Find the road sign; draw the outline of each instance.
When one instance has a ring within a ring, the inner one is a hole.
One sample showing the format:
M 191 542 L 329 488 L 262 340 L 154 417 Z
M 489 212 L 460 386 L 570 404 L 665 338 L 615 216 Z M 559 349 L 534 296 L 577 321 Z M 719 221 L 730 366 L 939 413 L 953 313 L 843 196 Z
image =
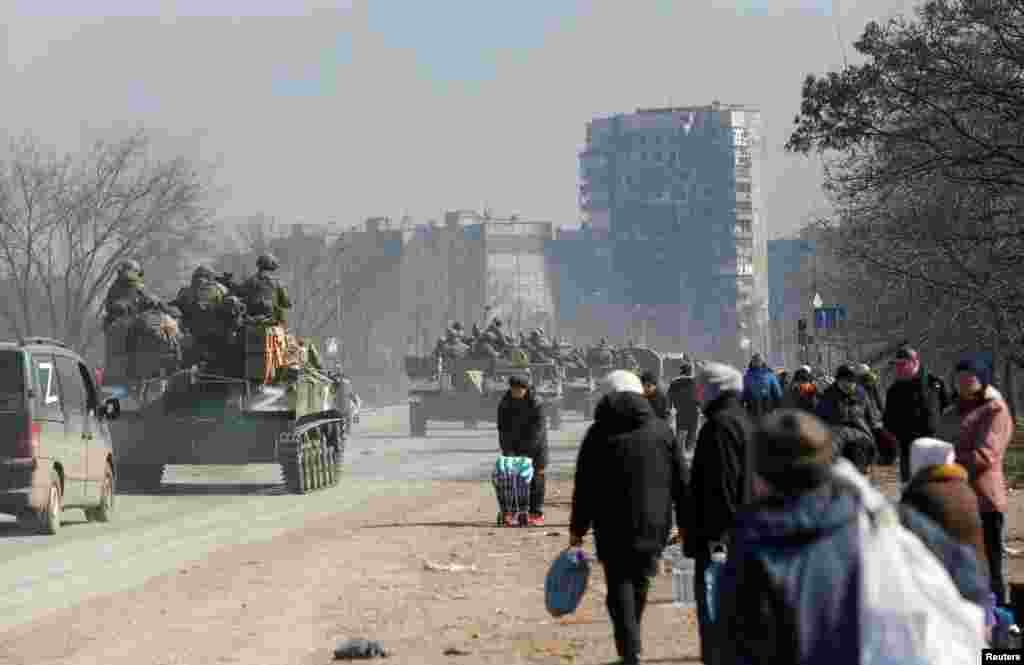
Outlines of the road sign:
M 815 309 L 815 329 L 824 329 L 829 330 L 834 329 L 846 321 L 846 311 L 844 306 L 831 306 L 829 307 L 819 307 Z
M 812 305 L 815 309 L 819 309 L 823 307 L 824 302 L 819 294 L 816 292 L 812 301 Z

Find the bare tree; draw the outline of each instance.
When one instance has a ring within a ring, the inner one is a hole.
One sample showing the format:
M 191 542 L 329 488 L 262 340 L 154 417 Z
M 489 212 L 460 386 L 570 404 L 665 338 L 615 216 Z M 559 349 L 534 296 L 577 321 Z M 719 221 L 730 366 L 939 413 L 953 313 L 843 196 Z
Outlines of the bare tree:
M 148 136 L 141 130 L 116 143 L 98 142 L 85 154 L 60 157 L 45 149 L 37 139 L 28 136 L 12 144 L 9 155 L 0 162 L 0 269 L 7 296 L 0 305 L 0 315 L 11 331 L 19 336 L 42 335 L 57 337 L 86 352 L 98 341 L 98 310 L 106 288 L 122 260 L 133 258 L 145 264 L 149 259 L 190 247 L 208 230 L 207 183 L 186 159 L 154 160 Z
M 272 252 L 281 264 L 277 276 L 287 288 L 293 305 L 287 316 L 290 329 L 298 335 L 306 337 L 326 337 L 339 332 L 334 329 L 339 316 L 339 306 L 343 315 L 346 304 L 355 293 L 356 284 L 345 277 L 352 272 L 343 237 L 332 241 L 327 229 L 294 227 L 288 234 L 277 220 L 265 215 L 255 215 L 237 229 L 234 250 L 219 257 L 217 261 L 218 268 L 242 275 L 253 271 L 257 255 Z

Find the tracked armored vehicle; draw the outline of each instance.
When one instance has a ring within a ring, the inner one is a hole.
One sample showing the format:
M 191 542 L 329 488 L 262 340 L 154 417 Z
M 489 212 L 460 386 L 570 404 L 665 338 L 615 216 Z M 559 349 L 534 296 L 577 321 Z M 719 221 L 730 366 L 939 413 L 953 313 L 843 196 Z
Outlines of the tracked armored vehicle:
M 160 488 L 165 465 L 244 465 L 258 463 L 279 463 L 284 485 L 292 493 L 303 493 L 339 484 L 351 409 L 347 385 L 337 374 L 323 372 L 303 362 L 287 362 L 283 329 L 250 323 L 232 342 L 186 367 L 152 376 L 135 376 L 129 381 L 107 382 L 106 391 L 121 401 L 122 413 L 112 430 L 119 488 L 146 491 Z
M 436 356 L 406 356 L 404 369 L 412 384 L 410 391 L 410 431 L 412 436 L 425 437 L 429 422 L 463 423 L 467 428 L 476 428 L 480 422 L 496 422 L 498 406 L 508 387 L 508 378 L 514 374 L 528 374 L 536 395 L 543 405 L 548 428 L 556 430 L 561 427 L 562 416 L 563 383 L 561 369 L 555 362 L 532 363 L 522 354 L 511 358 L 463 358 L 446 360 Z

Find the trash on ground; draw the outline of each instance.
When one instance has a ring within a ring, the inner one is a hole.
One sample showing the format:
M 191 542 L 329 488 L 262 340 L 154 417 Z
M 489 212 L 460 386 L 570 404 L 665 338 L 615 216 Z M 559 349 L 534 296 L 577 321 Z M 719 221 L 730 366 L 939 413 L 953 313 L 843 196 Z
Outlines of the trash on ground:
M 444 650 L 443 655 L 454 656 L 471 655 L 472 652 L 454 647 L 449 647 Z
M 453 563 L 449 564 L 441 564 L 429 561 L 430 560 L 424 560 L 424 569 L 435 572 L 450 572 L 454 573 L 459 572 L 476 572 L 477 570 L 476 565 L 466 565 Z
M 388 658 L 389 654 L 382 646 L 379 642 L 361 638 L 342 640 L 336 648 L 334 654 L 336 660 L 347 660 L 381 658 Z

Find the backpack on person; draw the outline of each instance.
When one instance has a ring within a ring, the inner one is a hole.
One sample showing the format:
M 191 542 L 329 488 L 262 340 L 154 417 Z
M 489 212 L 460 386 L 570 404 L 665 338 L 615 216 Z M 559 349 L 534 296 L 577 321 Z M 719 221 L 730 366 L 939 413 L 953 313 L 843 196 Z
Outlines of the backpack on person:
M 859 627 L 861 652 L 859 661 L 864 665 L 955 665 L 977 661 L 982 649 L 986 649 L 984 609 L 963 598 L 943 565 L 921 540 L 903 526 L 893 505 L 879 492 L 846 460 L 838 460 L 834 466 L 835 479 L 858 492 L 863 506 L 859 518 L 861 583 Z

